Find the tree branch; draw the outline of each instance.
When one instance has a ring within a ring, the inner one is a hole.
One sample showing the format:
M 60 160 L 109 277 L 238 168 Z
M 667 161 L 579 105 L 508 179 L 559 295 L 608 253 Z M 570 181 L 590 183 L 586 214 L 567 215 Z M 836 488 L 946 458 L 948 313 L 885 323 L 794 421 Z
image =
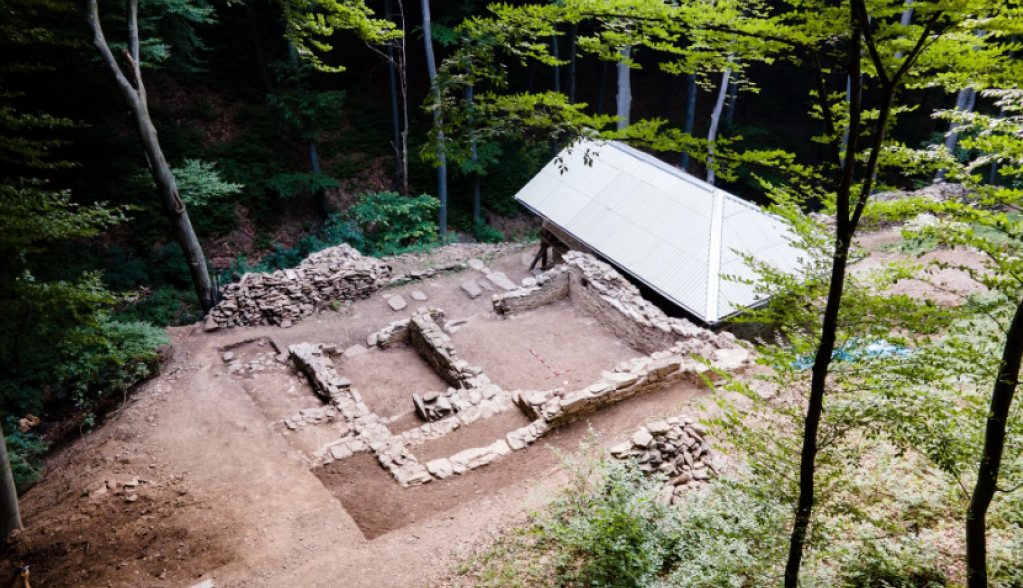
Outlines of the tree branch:
M 863 0 L 853 0 L 853 4 L 862 28 L 866 43 L 867 48 L 880 80 L 883 87 L 887 88 L 891 83 L 880 55 L 877 49 L 870 25 L 870 18 L 867 12 L 865 4 Z
M 823 69 L 820 63 L 819 57 L 816 53 L 812 53 L 812 66 L 815 79 L 816 89 L 822 110 L 822 114 L 825 125 L 825 130 L 830 138 L 831 155 L 835 168 L 841 167 L 841 154 L 831 110 L 828 102 L 826 89 L 824 80 Z
M 139 96 L 135 89 L 123 74 L 112 53 L 103 33 L 99 18 L 97 0 L 88 0 L 86 10 L 85 19 L 93 34 L 93 43 L 98 50 L 104 62 L 114 75 L 117 86 L 133 110 L 139 110 Z

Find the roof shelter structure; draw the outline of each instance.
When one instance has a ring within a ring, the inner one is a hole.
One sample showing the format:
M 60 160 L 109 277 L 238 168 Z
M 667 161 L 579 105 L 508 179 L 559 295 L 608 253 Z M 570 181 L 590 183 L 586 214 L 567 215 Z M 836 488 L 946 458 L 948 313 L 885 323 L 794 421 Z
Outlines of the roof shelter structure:
M 619 142 L 589 143 L 573 145 L 549 163 L 516 195 L 516 199 L 565 236 L 570 246 L 585 246 L 708 325 L 715 326 L 746 309 L 760 304 L 752 285 L 725 278 L 730 276 L 755 281 L 756 275 L 743 259 L 744 254 L 788 272 L 796 270 L 802 256 L 783 220 L 758 207 L 636 149 Z

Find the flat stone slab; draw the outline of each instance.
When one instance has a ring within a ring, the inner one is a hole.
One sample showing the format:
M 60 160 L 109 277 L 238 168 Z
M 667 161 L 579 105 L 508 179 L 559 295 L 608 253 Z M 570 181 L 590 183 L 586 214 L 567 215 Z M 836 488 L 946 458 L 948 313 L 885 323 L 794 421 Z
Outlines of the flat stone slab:
M 410 293 L 411 298 L 416 301 L 424 301 L 428 300 L 428 296 L 420 290 L 415 290 Z
M 396 295 L 391 297 L 387 301 L 388 305 L 395 311 L 400 311 L 407 307 L 407 303 L 404 298 L 400 295 Z
M 468 265 L 473 269 L 480 271 L 486 266 L 483 261 L 477 258 L 473 258 L 468 261 Z
M 466 292 L 469 297 L 474 299 L 481 295 L 482 291 L 478 284 L 477 284 L 475 280 L 467 280 L 462 282 L 460 286 L 462 290 Z
M 496 286 L 504 290 L 509 291 L 516 290 L 519 286 L 509 279 L 502 273 L 496 272 L 488 274 L 486 279 L 493 283 Z
M 368 349 L 362 345 L 356 344 L 346 349 L 343 354 L 343 357 L 350 358 L 358 356 L 368 352 Z
M 479 287 L 485 290 L 490 291 L 494 291 L 494 287 L 489 281 L 485 280 L 478 280 L 477 283 Z

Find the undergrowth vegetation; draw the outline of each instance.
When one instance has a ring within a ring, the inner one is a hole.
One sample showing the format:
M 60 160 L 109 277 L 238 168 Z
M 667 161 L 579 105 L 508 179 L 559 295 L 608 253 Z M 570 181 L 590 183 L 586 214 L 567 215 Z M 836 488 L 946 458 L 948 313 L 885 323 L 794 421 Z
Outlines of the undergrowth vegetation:
M 778 491 L 778 480 L 753 474 L 740 466 L 672 507 L 658 499 L 664 478 L 646 476 L 632 460 L 620 461 L 604 457 L 599 438 L 591 433 L 577 452 L 561 457 L 569 480 L 526 525 L 508 532 L 458 566 L 451 584 L 484 588 L 761 588 L 781 585 L 793 503 Z M 861 457 L 839 486 L 835 500 L 844 506 L 816 520 L 811 550 L 801 585 L 810 588 L 933 588 L 957 586 L 963 583 L 961 520 L 967 497 L 958 483 L 915 452 L 900 453 L 884 438 L 860 437 L 856 442 Z M 1008 496 L 997 504 L 991 537 L 992 587 L 1019 588 L 1021 579 L 1019 557 L 1022 498 Z

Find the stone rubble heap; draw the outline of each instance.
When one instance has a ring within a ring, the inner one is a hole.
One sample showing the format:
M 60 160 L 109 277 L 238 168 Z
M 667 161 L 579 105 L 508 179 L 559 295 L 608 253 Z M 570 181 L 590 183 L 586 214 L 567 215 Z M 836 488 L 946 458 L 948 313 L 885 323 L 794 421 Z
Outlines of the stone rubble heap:
M 333 302 L 342 302 L 364 298 L 390 283 L 390 267 L 373 257 L 364 257 L 349 245 L 344 244 L 309 255 L 296 269 L 279 270 L 267 274 L 251 273 L 245 275 L 239 283 L 229 284 L 222 290 L 222 300 L 208 315 L 204 330 L 212 331 L 222 327 L 239 326 L 277 325 L 285 328 L 314 313 L 317 309 Z
M 719 473 L 714 450 L 706 439 L 707 429 L 689 417 L 681 416 L 650 423 L 640 428 L 629 440 L 611 448 L 610 453 L 618 459 L 636 459 L 641 470 L 650 474 L 665 474 L 668 478 L 662 499 L 669 501 L 686 490 L 695 489 L 708 482 Z

